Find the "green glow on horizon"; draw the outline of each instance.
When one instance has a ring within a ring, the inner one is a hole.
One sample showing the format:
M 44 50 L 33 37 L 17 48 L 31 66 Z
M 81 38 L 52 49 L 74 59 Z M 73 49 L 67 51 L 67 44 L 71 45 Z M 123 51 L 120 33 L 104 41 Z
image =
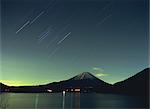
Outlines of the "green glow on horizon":
M 0 73 L 0 80 L 8 85 L 37 85 L 66 80 L 83 72 L 89 72 L 106 82 L 113 84 L 114 83 L 123 80 L 148 67 L 148 60 L 150 59 L 148 55 L 148 49 L 149 41 L 148 43 L 149 6 L 147 0 L 143 0 L 132 2 L 129 0 L 122 2 L 118 2 L 111 0 L 111 6 L 104 11 L 103 8 L 108 4 L 107 0 L 90 0 L 90 2 L 83 2 L 79 0 L 69 0 L 68 2 L 61 0 L 57 1 L 53 9 L 55 11 L 51 11 L 51 8 L 45 8 L 49 0 L 41 2 L 43 0 L 36 0 L 36 6 L 35 4 L 35 0 L 31 0 L 20 2 L 22 0 L 2 0 L 1 5 L 2 5 L 1 14 L 2 26 L 1 39 L 0 54 L 1 58 Z M 43 15 L 38 17 L 35 22 L 30 24 L 23 28 L 20 32 L 16 34 L 16 31 L 26 22 L 32 21 L 41 10 L 46 11 Z M 69 37 L 59 43 L 67 33 L 71 33 Z M 49 31 L 45 38 L 39 35 L 43 35 Z M 112 15 L 112 16 L 107 19 L 107 15 Z M 103 24 L 99 22 L 104 21 Z
M 13 59 L 5 59 L 2 63 L 2 73 L 1 71 L 2 76 L 0 82 L 10 86 L 17 86 L 38 85 L 45 84 L 53 82 L 58 82 L 60 81 L 69 79 L 74 76 L 85 71 L 87 71 L 91 73 L 104 81 L 109 83 L 112 84 L 125 79 L 131 76 L 130 72 L 126 72 L 128 73 L 122 75 L 118 75 L 119 72 L 115 74 L 114 72 L 113 74 L 113 70 L 109 71 L 109 73 L 105 73 L 105 71 L 108 72 L 107 69 L 96 68 L 96 66 L 93 70 L 93 67 L 89 68 L 87 68 L 89 70 L 85 70 L 86 68 L 85 68 L 81 70 L 77 69 L 79 66 L 74 67 L 76 68 L 68 68 L 57 63 L 49 63 L 45 61 L 44 62 L 37 63 L 41 60 L 36 60 L 32 59 L 32 61 L 16 58 L 13 57 Z M 136 73 L 141 70 L 142 70 L 142 68 L 133 72 L 132 73 Z M 56 67 L 60 68 L 60 65 L 63 68 L 59 69 Z M 46 66 L 40 66 L 44 64 L 46 64 Z M 50 66 L 52 67 L 47 67 Z M 64 73 L 67 72 L 69 73 Z M 57 65 L 57 67 L 55 66 Z M 73 72 L 74 71 L 76 72 Z

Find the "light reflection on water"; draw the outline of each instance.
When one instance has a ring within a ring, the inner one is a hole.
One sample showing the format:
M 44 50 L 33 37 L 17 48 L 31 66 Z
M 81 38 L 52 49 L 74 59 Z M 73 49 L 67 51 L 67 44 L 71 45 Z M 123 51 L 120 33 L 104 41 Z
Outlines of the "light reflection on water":
M 63 98 L 62 105 L 62 109 L 65 109 L 65 93 L 63 93 Z
M 137 97 L 129 96 L 117 95 L 113 94 L 109 94 L 83 93 L 40 93 L 35 94 L 29 93 L 31 94 L 15 93 L 10 93 L 6 94 L 0 94 L 0 96 L 3 100 L 4 103 L 0 104 L 0 109 L 6 109 L 5 107 L 7 107 L 7 109 L 83 109 L 92 108 L 90 109 L 109 108 L 114 108 L 112 109 L 121 108 L 142 108 L 146 106 L 144 99 Z M 3 107 L 1 106 L 2 104 L 3 106 Z
M 38 107 L 38 104 L 39 94 L 34 95 L 36 96 L 35 101 L 35 109 L 39 108 Z
M 80 93 L 77 93 L 75 99 L 75 107 L 76 109 L 80 109 Z

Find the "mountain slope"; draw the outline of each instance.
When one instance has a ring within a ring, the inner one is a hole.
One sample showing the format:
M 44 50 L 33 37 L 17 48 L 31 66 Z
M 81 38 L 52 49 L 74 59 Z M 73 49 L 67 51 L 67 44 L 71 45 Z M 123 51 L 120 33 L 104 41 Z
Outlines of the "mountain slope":
M 0 92 L 5 92 L 6 90 L 6 89 L 10 88 L 8 86 L 2 83 L 0 83 Z
M 99 79 L 95 77 L 95 76 L 88 72 L 84 72 L 82 73 L 77 75 L 70 79 L 73 80 L 78 80 L 91 79 L 91 80 L 94 79 Z
M 123 81 L 115 83 L 113 86 L 115 92 L 120 93 L 128 94 L 141 95 L 149 95 L 149 76 L 150 68 L 147 68 L 133 76 Z
M 94 86 L 92 87 L 96 86 L 94 87 L 98 86 L 102 85 L 100 86 L 105 85 L 109 85 L 109 84 L 101 80 L 90 73 L 88 72 L 84 72 L 68 80 L 68 82 L 72 83 L 70 82 L 74 83 L 72 82 L 80 82 L 80 84 L 76 84 L 80 86 L 86 86 L 84 87 L 89 86 Z

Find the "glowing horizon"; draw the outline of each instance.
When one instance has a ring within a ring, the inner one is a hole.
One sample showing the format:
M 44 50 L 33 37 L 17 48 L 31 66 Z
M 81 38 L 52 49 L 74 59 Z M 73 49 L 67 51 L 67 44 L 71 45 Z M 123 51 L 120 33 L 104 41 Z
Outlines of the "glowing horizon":
M 23 81 L 11 80 L 2 80 L 1 78 L 0 83 L 2 83 L 9 86 L 32 86 L 41 85 L 48 84 L 53 82 L 57 82 L 65 80 L 72 78 L 71 76 L 70 78 L 62 79 L 61 80 L 49 81 L 48 80 L 46 81 L 40 82 L 42 81 L 37 82 L 33 82 L 27 81 L 28 82 Z M 112 84 L 116 83 L 120 81 L 122 81 L 132 76 L 134 75 L 127 76 L 129 77 L 121 78 L 119 80 L 105 81 L 108 79 L 103 79 L 100 77 L 105 76 L 109 76 L 107 74 L 103 73 L 97 73 L 93 76 L 95 76 L 100 79 L 107 83 Z M 140 72 L 139 70 L 137 73 Z M 75 74 L 74 76 L 76 76 Z

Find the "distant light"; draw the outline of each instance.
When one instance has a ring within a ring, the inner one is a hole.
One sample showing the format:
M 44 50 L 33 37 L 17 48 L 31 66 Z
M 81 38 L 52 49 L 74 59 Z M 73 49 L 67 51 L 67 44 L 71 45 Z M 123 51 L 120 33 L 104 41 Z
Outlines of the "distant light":
M 63 91 L 63 94 L 65 94 L 65 91 Z
M 80 89 L 75 89 L 75 92 L 80 92 Z
M 53 91 L 48 89 L 48 90 L 46 91 L 51 92 Z

